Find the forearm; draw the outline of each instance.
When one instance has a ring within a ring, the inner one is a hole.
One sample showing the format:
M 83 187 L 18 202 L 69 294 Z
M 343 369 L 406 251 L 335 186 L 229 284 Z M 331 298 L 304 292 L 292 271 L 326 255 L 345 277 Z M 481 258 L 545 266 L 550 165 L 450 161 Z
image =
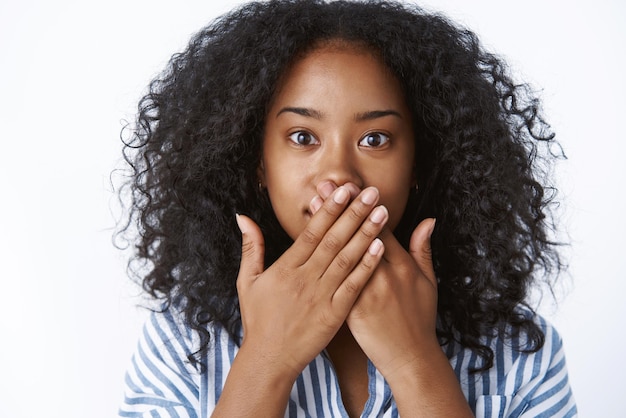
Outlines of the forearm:
M 459 383 L 445 355 L 440 348 L 436 347 L 423 357 L 412 362 L 394 372 L 389 377 L 385 376 L 390 386 L 400 415 L 404 418 L 429 417 L 473 417 L 472 412 L 464 396 Z
M 285 412 L 291 390 L 297 376 L 295 372 L 276 367 L 273 361 L 261 358 L 253 351 L 242 347 L 236 357 L 227 378 L 224 388 L 214 411 L 211 417 L 247 417 L 258 416 L 261 410 L 264 417 L 283 417 Z

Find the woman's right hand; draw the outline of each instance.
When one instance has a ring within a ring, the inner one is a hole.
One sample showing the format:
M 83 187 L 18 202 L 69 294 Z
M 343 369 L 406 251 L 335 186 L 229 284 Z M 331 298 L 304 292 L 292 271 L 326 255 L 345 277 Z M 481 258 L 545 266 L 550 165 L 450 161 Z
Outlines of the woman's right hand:
M 360 193 L 353 187 L 345 185 L 338 188 L 324 202 L 318 196 L 311 201 L 311 218 L 292 246 L 268 269 L 264 269 L 264 240 L 260 228 L 248 217 L 239 214 L 237 221 L 242 233 L 242 255 L 237 285 L 243 328 L 243 341 L 230 370 L 212 417 L 245 417 L 258 415 L 259 410 L 267 417 L 283 417 L 290 392 L 298 375 L 328 344 L 346 319 L 361 291 L 380 262 L 384 250 L 382 242 L 377 236 L 389 218 L 385 207 L 376 207 L 380 195 L 375 188 L 369 188 Z
M 329 198 L 324 201 L 314 199 L 311 203 L 315 213 L 293 245 L 268 269 L 264 269 L 264 240 L 260 228 L 248 217 L 238 214 L 237 221 L 242 233 L 242 255 L 237 284 L 244 334 L 241 349 L 255 356 L 277 374 L 294 380 L 308 364 L 325 348 L 344 322 L 360 293 L 380 261 L 384 250 L 382 241 L 377 238 L 388 218 L 387 208 L 377 206 L 379 194 L 376 188 L 367 188 L 353 200 L 354 191 L 345 186 L 337 188 Z

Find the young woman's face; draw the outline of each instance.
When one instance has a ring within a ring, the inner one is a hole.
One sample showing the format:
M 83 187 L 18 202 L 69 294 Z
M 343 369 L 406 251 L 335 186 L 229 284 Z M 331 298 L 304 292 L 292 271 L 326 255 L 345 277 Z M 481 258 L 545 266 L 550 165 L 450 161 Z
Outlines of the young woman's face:
M 414 185 L 414 136 L 410 114 L 399 82 L 379 60 L 361 49 L 335 45 L 316 49 L 290 67 L 282 79 L 267 115 L 263 143 L 263 154 L 260 176 L 261 182 L 267 189 L 273 209 L 281 225 L 291 238 L 295 239 L 303 230 L 310 217 L 309 203 L 316 194 L 317 185 L 325 181 L 332 181 L 338 186 L 351 182 L 362 188 L 374 186 L 380 191 L 380 203 L 386 206 L 389 212 L 388 227 L 395 228 L 402 216 L 410 190 Z

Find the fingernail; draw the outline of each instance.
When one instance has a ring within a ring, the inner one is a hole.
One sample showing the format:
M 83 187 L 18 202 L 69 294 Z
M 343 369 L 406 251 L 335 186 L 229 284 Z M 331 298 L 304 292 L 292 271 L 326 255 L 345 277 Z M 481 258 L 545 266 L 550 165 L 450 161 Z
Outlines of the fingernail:
M 316 196 L 311 200 L 310 204 L 311 214 L 315 214 L 319 209 L 322 205 L 323 203 L 322 199 L 318 196 Z
M 429 230 L 428 234 L 428 238 L 430 239 L 434 230 L 436 222 L 436 218 L 433 218 L 433 221 Z
M 379 255 L 383 248 L 383 244 L 381 240 L 377 237 L 370 245 L 368 249 L 368 251 L 371 255 L 375 256 Z
M 352 198 L 356 198 L 359 194 L 361 192 L 361 188 L 359 187 L 355 184 L 351 182 L 347 182 L 349 183 L 345 183 L 343 186 L 347 188 L 350 193 L 351 197 Z
M 350 195 L 348 191 L 343 187 L 339 187 L 333 196 L 333 200 L 338 204 L 342 204 L 346 203 L 349 198 Z
M 388 213 L 386 208 L 382 205 L 375 208 L 370 217 L 370 220 L 374 223 L 378 224 L 384 222 L 388 216 Z
M 366 190 L 365 190 L 361 198 L 362 202 L 368 205 L 369 205 L 373 204 L 376 200 L 378 195 L 378 190 L 375 188 L 370 188 Z
M 319 192 L 322 199 L 325 199 L 329 197 L 335 189 L 336 187 L 333 183 L 329 182 L 325 182 L 325 183 L 319 186 L 318 192 Z
M 242 221 L 240 216 L 237 212 L 236 215 L 236 221 L 241 233 L 244 234 L 245 232 L 245 226 Z

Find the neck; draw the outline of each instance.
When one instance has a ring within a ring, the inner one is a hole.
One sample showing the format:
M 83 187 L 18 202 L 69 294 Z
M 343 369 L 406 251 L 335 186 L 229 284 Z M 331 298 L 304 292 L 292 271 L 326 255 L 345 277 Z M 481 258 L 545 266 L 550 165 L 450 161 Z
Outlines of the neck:
M 359 416 L 363 410 L 368 397 L 368 388 L 367 357 L 354 338 L 346 324 L 344 324 L 327 347 L 327 351 L 335 369 L 339 383 L 343 404 L 350 417 Z

